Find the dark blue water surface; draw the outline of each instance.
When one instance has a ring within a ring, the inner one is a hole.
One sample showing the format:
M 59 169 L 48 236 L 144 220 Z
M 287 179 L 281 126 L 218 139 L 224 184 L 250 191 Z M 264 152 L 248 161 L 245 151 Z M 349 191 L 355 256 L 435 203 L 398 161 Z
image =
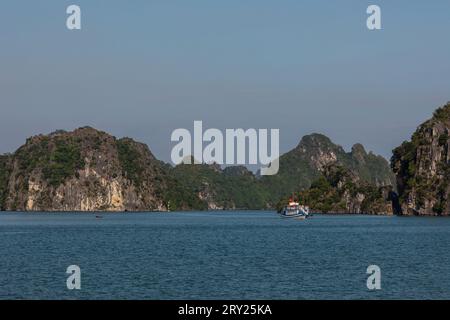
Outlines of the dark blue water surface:
M 94 214 L 40 214 L 6 213 L 0 214 L 0 299 L 258 299 L 450 299 L 450 218 L 410 218 L 375 216 L 335 216 L 317 215 L 305 221 L 283 219 L 271 212 L 192 212 L 188 213 L 147 213 L 105 214 L 102 219 L 96 219 Z M 381 268 L 381 290 L 369 291 L 366 285 L 366 268 L 373 263 Z M 66 270 L 69 265 L 78 265 L 81 269 L 81 290 L 68 290 L 66 286 Z

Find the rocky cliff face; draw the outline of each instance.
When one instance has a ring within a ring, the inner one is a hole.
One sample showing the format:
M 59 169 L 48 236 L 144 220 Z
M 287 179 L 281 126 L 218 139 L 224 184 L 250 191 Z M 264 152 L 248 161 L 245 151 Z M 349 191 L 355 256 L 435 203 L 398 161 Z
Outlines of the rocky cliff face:
M 3 196 L 2 207 L 6 210 L 37 211 L 166 211 L 171 204 L 171 197 L 175 191 L 181 192 L 181 196 L 173 200 L 173 205 L 178 208 L 190 208 L 189 202 L 196 202 L 195 196 L 186 195 L 187 201 L 179 201 L 186 194 L 169 175 L 166 168 L 152 154 L 147 146 L 127 138 L 118 140 L 112 136 L 91 128 L 81 128 L 71 132 L 60 131 L 47 135 L 40 135 L 28 139 L 25 145 L 21 147 L 5 161 L 4 170 L 8 172 L 8 177 L 3 184 Z
M 373 184 L 377 187 L 395 185 L 395 178 L 389 166 L 389 163 L 382 157 L 367 152 L 361 144 L 354 144 L 351 152 L 347 152 L 340 146 L 335 144 L 326 136 L 319 134 L 312 134 L 303 137 L 297 147 L 280 157 L 280 169 L 278 174 L 274 176 L 264 176 L 261 180 L 272 196 L 271 200 L 275 203 L 280 199 L 293 192 L 309 188 L 314 181 L 319 178 L 326 167 L 333 164 L 343 166 L 351 171 L 362 180 Z
M 335 144 L 326 136 L 319 134 L 304 136 L 297 148 L 292 151 L 300 154 L 300 156 L 308 160 L 310 167 L 322 173 L 326 167 L 332 165 L 340 165 L 351 170 L 359 179 L 372 183 L 377 186 L 385 186 L 394 185 L 395 181 L 395 177 L 389 167 L 389 163 L 383 157 L 375 155 L 371 152 L 367 153 L 363 145 L 357 142 L 353 147 L 350 152 L 346 152 L 341 146 Z
M 450 215 L 450 201 L 449 197 L 450 189 L 450 142 L 449 138 L 450 128 L 450 102 L 444 106 L 436 110 L 432 118 L 419 126 L 417 130 L 413 135 L 411 141 L 406 141 L 399 147 L 394 150 L 391 162 L 392 167 L 396 175 L 400 200 L 402 204 L 403 214 L 408 215 Z
M 392 206 L 392 201 L 395 194 L 391 186 L 384 186 L 378 187 L 372 183 L 363 180 L 356 174 L 349 169 L 335 163 L 324 166 L 320 176 L 317 180 L 313 182 L 310 188 L 295 194 L 296 199 L 308 205 L 313 212 L 328 213 L 374 214 L 383 214 L 392 215 L 396 209 Z M 286 203 L 286 199 L 278 204 L 279 209 Z

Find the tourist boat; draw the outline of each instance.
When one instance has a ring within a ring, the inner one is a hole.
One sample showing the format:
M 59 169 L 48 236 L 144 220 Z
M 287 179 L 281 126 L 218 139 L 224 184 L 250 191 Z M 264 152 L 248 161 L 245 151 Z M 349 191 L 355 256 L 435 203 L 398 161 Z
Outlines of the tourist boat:
M 281 217 L 287 218 L 306 219 L 309 215 L 309 209 L 307 206 L 301 205 L 297 202 L 290 200 L 288 204 L 282 209 L 280 213 Z

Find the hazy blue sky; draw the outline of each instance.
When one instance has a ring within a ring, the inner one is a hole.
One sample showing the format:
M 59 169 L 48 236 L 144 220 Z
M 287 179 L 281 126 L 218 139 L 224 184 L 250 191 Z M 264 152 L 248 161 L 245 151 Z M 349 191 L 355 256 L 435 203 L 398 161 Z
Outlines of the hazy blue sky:
M 128 136 L 147 143 L 157 157 L 169 162 L 171 146 L 170 135 L 175 128 L 192 128 L 194 120 L 203 120 L 205 127 L 228 128 L 280 128 L 281 152 L 295 147 L 303 135 L 313 132 L 322 132 L 347 149 L 355 142 L 361 142 L 369 149 L 389 158 L 391 149 L 409 137 L 418 124 L 431 116 L 432 110 L 450 100 L 450 1 L 377 1 L 223 0 L 103 1 L 99 0 L 47 1 L 2 0 L 0 6 L 0 152 L 12 152 L 31 135 L 89 125 L 109 132 L 117 136 Z M 369 31 L 366 27 L 366 9 L 369 4 L 381 5 L 383 31 Z M 66 6 L 77 3 L 82 8 L 82 31 L 66 30 Z

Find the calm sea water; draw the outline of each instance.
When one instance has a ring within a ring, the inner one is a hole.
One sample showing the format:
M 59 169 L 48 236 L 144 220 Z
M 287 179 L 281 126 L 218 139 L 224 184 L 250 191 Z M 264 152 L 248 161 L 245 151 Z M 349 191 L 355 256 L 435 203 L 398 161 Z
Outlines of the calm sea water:
M 333 216 L 317 215 L 307 221 L 285 220 L 270 212 L 194 212 L 190 213 L 149 213 L 106 214 L 102 220 L 91 214 L 42 214 L 0 213 L 0 299 L 294 299 L 450 299 L 450 218 L 414 218 L 363 216 Z M 366 284 L 366 268 L 374 263 L 381 268 L 381 291 L 368 291 Z M 69 291 L 66 286 L 66 267 L 76 264 L 81 267 L 81 290 Z

